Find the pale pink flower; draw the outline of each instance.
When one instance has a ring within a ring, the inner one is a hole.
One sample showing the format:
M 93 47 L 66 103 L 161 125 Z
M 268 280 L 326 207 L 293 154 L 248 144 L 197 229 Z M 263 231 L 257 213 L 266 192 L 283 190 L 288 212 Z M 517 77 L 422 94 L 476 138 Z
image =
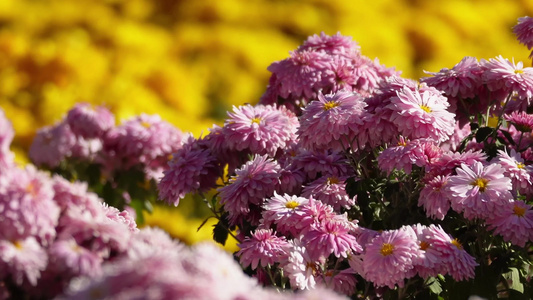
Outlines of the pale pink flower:
M 306 106 L 300 117 L 300 126 L 297 132 L 300 142 L 303 147 L 311 150 L 332 149 L 340 151 L 350 146 L 351 136 L 356 136 L 362 123 L 365 103 L 360 95 L 345 91 L 340 91 L 334 94 L 323 95 L 319 92 L 317 101 L 313 101 Z
M 355 271 L 350 268 L 339 271 L 337 270 L 326 270 L 322 277 L 318 277 L 317 286 L 323 286 L 333 290 L 338 293 L 348 296 L 352 296 L 356 290 L 356 285 L 357 281 L 355 275 Z
M 72 156 L 72 148 L 76 145 L 77 139 L 73 132 L 71 130 L 68 124 L 61 122 L 51 126 L 47 126 L 38 130 L 33 140 L 29 150 L 29 157 L 36 166 L 45 165 L 51 168 L 57 167 L 62 160 Z
M 287 261 L 281 265 L 284 272 L 289 279 L 292 289 L 299 290 L 314 289 L 317 284 L 317 278 L 319 275 L 319 263 L 311 258 L 308 251 L 299 239 L 295 239 L 292 243 L 293 247 L 290 249 Z
M 445 152 L 435 161 L 431 164 L 429 172 L 435 176 L 438 175 L 451 175 L 455 170 L 455 169 L 463 164 L 472 165 L 476 162 L 480 162 L 482 163 L 486 162 L 487 157 L 484 153 L 479 150 L 476 151 L 472 150 L 468 150 L 464 152 L 455 152 L 449 151 Z
M 353 174 L 353 170 L 349 166 L 348 161 L 345 156 L 341 152 L 330 150 L 318 151 L 300 150 L 293 158 L 293 163 L 295 167 L 304 171 L 309 180 L 316 179 L 319 174 L 323 176 L 336 176 L 338 177 L 349 176 Z
M 529 114 L 528 114 L 524 111 L 514 111 L 509 114 L 504 114 L 504 119 L 515 127 L 517 131 L 522 132 L 532 132 L 533 130 L 533 115 Z
M 454 114 L 448 111 L 449 104 L 446 98 L 439 91 L 432 87 L 428 87 L 421 90 L 417 89 L 414 91 L 405 87 L 398 91 L 396 97 L 391 98 L 391 103 L 387 107 L 393 111 L 390 119 L 398 128 L 401 133 L 411 139 L 424 138 L 430 138 L 441 142 L 447 140 L 453 132 L 455 124 Z
M 479 87 L 483 84 L 482 77 L 483 71 L 478 61 L 475 57 L 470 57 L 465 57 L 451 69 L 445 68 L 436 73 L 424 71 L 426 74 L 433 75 L 432 77 L 421 78 L 420 81 L 426 83 L 426 84 L 444 92 L 448 96 L 460 98 L 474 98 Z
M 513 32 L 516 36 L 519 42 L 524 45 L 530 50 L 533 48 L 533 18 L 528 16 L 518 18 L 518 24 L 513 27 Z M 528 57 L 533 58 L 533 53 Z
M 95 277 L 101 275 L 101 269 L 103 261 L 102 257 L 77 244 L 74 239 L 67 239 L 63 240 L 57 240 L 51 245 L 48 251 L 50 267 L 54 272 L 62 275 L 63 276 L 84 276 Z
M 505 176 L 511 178 L 514 189 L 522 192 L 527 191 L 531 185 L 533 181 L 533 165 L 525 165 L 524 159 L 512 148 L 508 154 L 507 151 L 498 150 L 498 154 L 494 162 L 498 163 L 504 168 L 505 172 L 504 171 Z
M 115 125 L 115 119 L 113 114 L 106 108 L 102 106 L 94 107 L 87 103 L 78 103 L 67 112 L 66 121 L 69 125 L 73 133 L 84 138 L 101 138 L 110 129 Z
M 29 237 L 19 240 L 20 239 L 8 240 L 0 239 L 0 278 L 9 277 L 19 286 L 26 282 L 33 286 L 36 286 L 39 279 L 47 264 L 48 258 L 45 250 L 34 237 Z
M 386 173 L 389 174 L 394 170 L 403 170 L 407 174 L 411 173 L 413 165 L 424 166 L 425 163 L 423 149 L 420 145 L 420 143 L 410 141 L 401 136 L 399 139 L 397 146 L 389 147 L 380 152 L 377 159 L 379 168 Z
M 404 230 L 387 230 L 375 237 L 369 244 L 365 245 L 365 251 L 363 255 L 363 260 L 364 278 L 369 281 L 373 282 L 375 286 L 387 286 L 392 289 L 397 285 L 401 287 L 404 285 L 404 279 L 409 278 L 415 275 L 413 262 L 419 250 L 419 246 L 416 239 Z
M 503 206 L 513 198 L 510 192 L 512 188 L 511 179 L 504 176 L 504 168 L 499 164 L 495 163 L 485 166 L 480 162 L 476 162 L 471 166 L 462 163 L 461 167 L 456 169 L 457 174 L 449 177 L 447 187 L 449 191 L 449 198 L 451 201 L 451 206 L 455 211 L 462 212 L 465 217 L 469 219 L 478 218 L 486 218 L 492 214 L 496 209 Z
M 354 235 L 350 233 L 352 226 L 337 219 L 332 219 L 326 218 L 319 225 L 314 228 L 312 228 L 303 235 L 303 242 L 306 246 L 312 259 L 319 260 L 326 260 L 330 254 L 334 254 L 338 258 L 342 257 L 347 258 L 349 254 L 362 252 L 362 248 L 357 241 Z
M 278 108 L 270 105 L 260 105 L 254 106 L 248 105 L 244 105 L 239 107 L 233 107 L 233 112 L 229 112 L 222 131 L 226 140 L 227 145 L 232 149 L 239 151 L 248 150 L 255 154 L 275 156 L 278 149 L 283 149 L 296 139 L 296 131 L 299 123 L 297 118 L 294 114 L 283 107 Z
M 10 145 L 14 137 L 15 133 L 12 126 L 10 121 L 6 117 L 4 112 L 0 106 L 0 170 L 0 174 L 9 167 L 12 167 L 14 164 L 13 160 L 14 156 L 10 149 Z
M 256 155 L 253 159 L 244 164 L 240 169 L 235 170 L 235 175 L 230 177 L 229 184 L 218 189 L 220 196 L 220 203 L 224 205 L 225 210 L 229 213 L 230 221 L 234 225 L 241 217 L 245 217 L 250 211 L 250 206 L 262 206 L 264 197 L 271 197 L 279 184 L 280 168 L 277 162 L 265 155 Z
M 529 99 L 533 97 L 533 68 L 529 67 L 524 67 L 522 61 L 515 64 L 514 59 L 512 62 L 504 58 L 500 55 L 495 58 L 492 58 L 487 61 L 483 60 L 482 63 L 485 70 L 483 77 L 488 87 L 492 91 L 501 90 L 507 94 L 515 91 L 518 95 L 518 99 L 525 100 L 529 103 Z
M 303 189 L 301 196 L 309 198 L 312 197 L 325 203 L 332 206 L 336 211 L 340 212 L 341 208 L 350 209 L 356 202 L 356 197 L 350 197 L 346 191 L 346 181 L 347 177 L 323 176 L 306 185 Z
M 308 203 L 309 199 L 293 195 L 279 195 L 274 192 L 274 196 L 266 200 L 263 206 L 264 210 L 262 214 L 263 218 L 263 224 L 266 226 L 270 226 L 270 224 L 276 224 L 277 231 L 283 234 L 290 233 L 296 236 L 297 232 L 296 226 L 300 218 L 303 214 L 302 207 Z
M 316 35 L 309 36 L 303 44 L 296 49 L 300 52 L 305 51 L 322 51 L 329 54 L 334 55 L 344 55 L 348 54 L 359 53 L 360 47 L 357 42 L 350 37 L 341 35 L 339 31 L 334 35 L 330 36 L 321 31 L 320 35 L 314 34 Z
M 330 219 L 335 218 L 336 214 L 332 206 L 324 203 L 322 201 L 309 198 L 308 202 L 299 208 L 300 213 L 295 216 L 297 220 L 295 226 L 296 230 L 301 234 L 304 234 L 311 229 L 319 227 L 322 222 L 326 219 Z
M 401 227 L 407 230 L 414 232 L 419 246 L 419 252 L 417 256 L 414 260 L 415 269 L 420 277 L 425 278 L 437 276 L 439 274 L 445 274 L 447 271 L 441 253 L 435 249 L 430 242 L 429 236 L 431 236 L 431 232 L 428 227 L 420 224 L 416 224 L 414 225 Z
M 284 260 L 288 253 L 290 246 L 284 237 L 280 237 L 276 236 L 272 229 L 257 229 L 250 237 L 246 237 L 244 241 L 238 245 L 240 249 L 237 253 L 237 256 L 239 256 L 241 265 L 245 268 L 249 266 L 254 270 L 259 266 L 265 267 L 269 265 L 272 266 L 276 263 Z
M 421 189 L 418 201 L 418 206 L 423 207 L 428 217 L 436 219 L 443 220 L 447 213 L 450 207 L 451 203 L 449 197 L 448 199 L 449 194 L 445 192 L 445 187 L 447 183 L 449 176 L 447 175 L 441 176 L 439 175 L 434 178 L 428 181 L 422 189 Z
M 490 217 L 487 221 L 488 228 L 494 232 L 494 233 L 502 236 L 504 240 L 512 243 L 520 247 L 525 247 L 526 242 L 533 240 L 533 210 L 531 210 L 531 206 L 522 201 L 515 200 L 517 201 L 511 201 L 499 211 Z

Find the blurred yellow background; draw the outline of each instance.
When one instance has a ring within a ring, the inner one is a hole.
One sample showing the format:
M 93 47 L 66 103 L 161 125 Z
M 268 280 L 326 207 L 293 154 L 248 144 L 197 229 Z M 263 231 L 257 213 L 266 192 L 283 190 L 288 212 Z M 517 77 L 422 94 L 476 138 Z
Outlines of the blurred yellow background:
M 360 44 L 362 53 L 402 72 L 403 76 L 416 79 L 423 75 L 423 70 L 435 72 L 445 67 L 451 68 L 466 55 L 489 59 L 498 55 L 526 62 L 529 51 L 515 40 L 512 29 L 520 16 L 533 15 L 533 1 L 525 0 L 371 0 L 308 0 L 69 0 L 0 0 L 0 105 L 14 124 L 16 135 L 12 148 L 17 154 L 17 161 L 22 162 L 37 128 L 58 121 L 74 103 L 82 101 L 106 105 L 117 115 L 117 121 L 141 113 L 158 114 L 184 131 L 193 132 L 197 137 L 214 123 L 221 123 L 226 111 L 233 105 L 257 102 L 265 89 L 269 78 L 268 65 L 274 61 L 283 59 L 310 35 L 324 32 L 330 35 L 338 32 L 350 36 Z M 173 235 L 186 235 L 191 233 L 178 233 Z

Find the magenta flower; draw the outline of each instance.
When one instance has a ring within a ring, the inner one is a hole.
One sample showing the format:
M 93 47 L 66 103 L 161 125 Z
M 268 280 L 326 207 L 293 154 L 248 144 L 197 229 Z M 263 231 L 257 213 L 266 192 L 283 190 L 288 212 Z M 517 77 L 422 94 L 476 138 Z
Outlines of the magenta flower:
M 445 152 L 435 161 L 431 164 L 429 172 L 435 176 L 438 175 L 451 175 L 455 169 L 463 164 L 472 165 L 476 162 L 485 162 L 487 158 L 483 152 L 478 151 L 469 150 L 461 153 L 459 152 L 450 152 L 452 151 Z
M 519 111 L 514 111 L 509 114 L 504 115 L 504 119 L 515 127 L 517 131 L 522 132 L 532 132 L 533 130 L 533 115 L 527 113 L 523 111 L 517 112 Z
M 533 97 L 533 68 L 529 67 L 524 67 L 522 62 L 514 63 L 514 59 L 512 62 L 504 58 L 500 55 L 495 58 L 492 58 L 487 61 L 483 60 L 483 67 L 485 70 L 483 77 L 490 91 L 502 90 L 504 93 L 508 94 L 512 92 L 516 92 L 519 99 L 526 100 L 529 104 L 529 99 Z
M 309 179 L 316 179 L 319 173 L 325 176 L 335 176 L 340 177 L 352 175 L 353 171 L 349 166 L 348 161 L 341 152 L 329 150 L 319 151 L 300 150 L 293 158 L 293 163 L 295 167 L 304 171 Z
M 8 174 L 0 176 L 0 239 L 5 239 L 10 241 L 23 240 L 29 237 L 35 237 L 38 242 L 46 246 L 56 237 L 56 227 L 59 219 L 60 209 L 53 199 L 54 193 L 51 180 L 46 173 L 36 170 L 33 166 L 29 165 L 24 169 L 13 168 Z
M 340 294 L 348 296 L 352 296 L 356 290 L 356 285 L 357 281 L 355 277 L 355 271 L 350 268 L 339 271 L 328 270 L 324 273 L 322 277 L 318 277 L 317 287 L 318 286 L 328 287 L 334 291 Z
M 253 159 L 245 164 L 239 169 L 235 170 L 235 175 L 230 178 L 229 184 L 218 189 L 220 196 L 220 203 L 224 205 L 224 209 L 229 213 L 230 222 L 234 224 L 242 217 L 246 216 L 250 211 L 251 205 L 258 206 L 262 206 L 264 197 L 271 197 L 279 184 L 280 168 L 277 162 L 265 155 L 256 155 Z
M 441 258 L 447 273 L 451 275 L 457 281 L 473 278 L 475 274 L 475 268 L 478 264 L 474 261 L 476 260 L 464 250 L 462 244 L 456 239 L 454 239 L 441 228 L 441 226 L 430 225 L 426 230 L 425 234 L 426 242 L 430 244 L 430 246 L 438 252 L 437 256 Z
M 303 147 L 311 150 L 332 149 L 341 151 L 349 146 L 352 136 L 356 136 L 361 125 L 364 112 L 365 104 L 360 95 L 345 91 L 340 91 L 334 94 L 323 95 L 319 92 L 318 100 L 312 102 L 306 106 L 300 118 L 300 127 L 297 133 Z
M 404 87 L 397 93 L 397 97 L 391 98 L 391 103 L 387 107 L 393 111 L 390 119 L 398 128 L 401 133 L 411 139 L 424 138 L 430 138 L 441 142 L 449 139 L 449 137 L 453 132 L 455 125 L 454 114 L 448 111 L 449 104 L 447 100 L 439 91 L 432 87 L 425 88 L 421 90 L 413 90 Z
M 375 286 L 387 286 L 392 289 L 397 285 L 401 287 L 404 285 L 404 279 L 409 278 L 415 275 L 413 261 L 418 253 L 419 247 L 416 239 L 404 230 L 389 230 L 384 231 L 373 239 L 370 243 L 365 246 L 365 251 L 363 255 L 363 268 L 364 274 L 361 275 L 366 279 L 373 282 Z
M 37 282 L 45 268 L 46 267 L 48 258 L 45 250 L 34 237 L 28 237 L 24 239 L 5 240 L 0 238 L 0 278 L 9 277 L 19 286 L 23 285 L 23 283 L 28 283 L 32 286 L 36 286 Z
M 425 278 L 437 276 L 439 274 L 446 274 L 447 270 L 441 253 L 433 247 L 429 238 L 432 234 L 428 227 L 420 224 L 416 224 L 414 225 L 401 227 L 408 232 L 412 232 L 416 238 L 419 245 L 419 253 L 413 261 L 415 269 L 420 277 Z
M 250 237 L 246 237 L 244 241 L 238 245 L 240 249 L 237 254 L 240 258 L 241 265 L 245 268 L 249 266 L 254 270 L 260 265 L 265 267 L 284 260 L 288 253 L 290 246 L 284 237 L 277 237 L 272 231 L 272 229 L 257 229 Z
M 519 42 L 524 45 L 530 50 L 533 48 L 533 18 L 527 16 L 524 17 L 518 18 L 518 24 L 513 27 L 513 32 L 516 36 Z M 533 58 L 533 53 L 528 57 Z
M 186 140 L 182 148 L 173 154 L 169 164 L 169 169 L 164 171 L 164 175 L 158 185 L 159 193 L 159 199 L 175 206 L 179 205 L 179 200 L 184 198 L 186 194 L 193 192 L 206 191 L 215 186 L 216 180 L 220 176 L 221 172 L 215 158 L 210 151 L 201 145 L 200 141 L 196 140 L 190 135 Z
M 504 176 L 505 171 L 501 165 L 495 163 L 485 166 L 479 162 L 475 162 L 471 167 L 463 163 L 461 167 L 456 169 L 457 175 L 451 176 L 448 181 L 447 187 L 449 191 L 449 198 L 451 201 L 451 206 L 455 211 L 462 212 L 465 217 L 469 219 L 478 218 L 487 218 L 497 209 L 503 206 L 513 198 L 510 192 L 512 188 L 511 179 Z
M 532 232 L 533 228 L 533 210 L 531 210 L 531 206 L 521 201 L 511 201 L 499 211 L 489 218 L 487 221 L 488 228 L 494 232 L 494 233 L 502 236 L 504 240 L 521 247 L 525 247 L 526 242 L 533 240 L 533 236 Z
M 35 165 L 45 165 L 52 168 L 57 167 L 62 160 L 72 156 L 72 148 L 76 145 L 77 141 L 76 137 L 67 123 L 62 122 L 51 126 L 44 127 L 38 130 L 29 150 L 29 157 Z
M 94 107 L 87 103 L 79 103 L 69 110 L 66 117 L 66 121 L 69 125 L 73 133 L 84 138 L 101 138 L 110 129 L 115 125 L 115 119 L 113 114 L 106 108 L 102 106 Z
M 498 150 L 498 154 L 496 158 L 495 162 L 499 163 L 504 169 L 504 175 L 509 178 L 511 178 L 513 190 L 518 190 L 524 192 L 529 189 L 533 182 L 533 165 L 525 165 L 524 159 L 513 149 L 511 149 L 509 154 L 508 152 L 502 150 Z
M 439 175 L 434 178 L 428 181 L 422 189 L 421 189 L 418 201 L 418 206 L 423 207 L 428 217 L 436 219 L 443 220 L 449 209 L 451 205 L 448 192 L 446 194 L 445 187 L 449 179 L 448 175 L 441 176 Z
M 323 32 L 319 35 L 316 34 L 308 37 L 306 41 L 302 45 L 298 47 L 297 52 L 310 51 L 322 51 L 328 54 L 333 55 L 344 55 L 349 54 L 349 55 L 360 52 L 360 47 L 357 42 L 352 39 L 351 37 L 342 35 L 338 32 L 337 34 L 330 36 L 327 35 Z
M 326 260 L 330 254 L 334 254 L 338 258 L 342 257 L 347 258 L 349 254 L 362 252 L 362 248 L 357 241 L 354 235 L 350 233 L 352 226 L 349 225 L 347 221 L 343 222 L 338 219 L 328 219 L 323 220 L 320 225 L 307 231 L 303 236 L 303 242 L 306 246 L 312 259 L 319 260 Z
M 304 234 L 311 229 L 320 227 L 320 224 L 326 219 L 333 219 L 337 216 L 332 206 L 324 203 L 322 201 L 309 198 L 308 202 L 299 208 L 300 213 L 296 215 L 295 229 L 301 234 Z
M 343 177 L 339 178 L 334 176 L 323 176 L 308 184 L 303 190 L 301 196 L 304 197 L 311 198 L 312 197 L 325 203 L 332 206 L 335 210 L 340 212 L 341 208 L 350 209 L 356 202 L 356 197 L 350 197 L 346 192 L 346 185 L 345 181 L 348 177 Z
M 293 113 L 282 107 L 278 108 L 268 105 L 259 105 L 255 106 L 247 105 L 238 107 L 234 107 L 233 112 L 229 112 L 223 128 L 223 133 L 230 149 L 234 149 L 240 151 L 245 150 L 249 150 L 253 153 L 262 155 L 267 154 L 273 157 L 277 151 L 289 145 L 292 141 L 296 139 L 296 131 L 299 123 L 297 118 Z
M 482 75 L 483 71 L 478 61 L 475 57 L 470 57 L 465 57 L 451 69 L 443 68 L 439 72 L 435 73 L 425 71 L 426 74 L 434 75 L 431 77 L 426 77 L 419 80 L 443 92 L 448 96 L 455 98 L 474 98 L 479 88 L 483 84 Z

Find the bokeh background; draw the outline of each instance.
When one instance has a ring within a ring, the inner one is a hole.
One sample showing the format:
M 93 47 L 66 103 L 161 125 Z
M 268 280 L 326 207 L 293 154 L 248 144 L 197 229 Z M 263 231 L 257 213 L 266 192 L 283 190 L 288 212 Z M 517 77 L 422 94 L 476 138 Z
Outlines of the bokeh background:
M 104 104 L 116 114 L 118 121 L 141 113 L 158 114 L 181 129 L 199 136 L 215 123 L 222 124 L 227 111 L 234 105 L 257 102 L 264 91 L 269 77 L 268 66 L 274 61 L 283 59 L 310 35 L 324 32 L 330 35 L 338 32 L 350 36 L 360 44 L 363 54 L 371 58 L 378 57 L 381 63 L 401 71 L 404 77 L 419 79 L 425 70 L 435 72 L 445 67 L 450 68 L 467 55 L 487 59 L 500 55 L 530 65 L 528 49 L 517 42 L 511 30 L 520 16 L 533 15 L 533 0 L 341 0 L 75 0 L 0 0 L 0 105 L 12 122 L 17 133 L 12 148 L 20 164 L 27 162 L 26 152 L 37 129 L 58 120 L 77 102 Z M 210 222 L 197 234 L 196 229 L 203 220 L 195 212 L 196 203 L 190 203 L 177 210 L 157 206 L 154 214 L 146 217 L 148 224 L 157 225 L 189 243 L 210 238 Z

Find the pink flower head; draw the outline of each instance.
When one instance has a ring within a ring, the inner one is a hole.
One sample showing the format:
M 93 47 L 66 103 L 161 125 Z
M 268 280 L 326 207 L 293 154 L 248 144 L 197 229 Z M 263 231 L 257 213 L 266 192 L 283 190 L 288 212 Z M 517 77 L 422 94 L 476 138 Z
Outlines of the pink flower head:
M 274 263 L 281 262 L 287 256 L 290 246 L 284 237 L 278 237 L 273 233 L 271 229 L 257 229 L 250 237 L 246 237 L 244 241 L 238 245 L 240 249 L 237 254 L 240 258 L 241 265 L 245 268 L 249 266 L 254 270 L 258 267 L 259 263 L 263 267 L 270 265 L 274 265 Z
M 530 50 L 533 48 L 533 18 L 527 16 L 524 17 L 518 18 L 518 24 L 513 27 L 513 33 L 516 35 L 519 42 L 524 45 Z M 528 57 L 533 58 L 533 53 Z
M 471 219 L 476 218 L 487 218 L 499 207 L 503 206 L 513 198 L 510 192 L 512 188 L 511 179 L 504 176 L 505 169 L 499 164 L 495 163 L 485 166 L 479 162 L 475 162 L 471 167 L 463 163 L 460 168 L 456 169 L 457 175 L 450 176 L 447 186 L 449 190 L 449 197 L 453 209 L 464 214 L 465 218 Z
M 169 169 L 164 171 L 164 175 L 158 185 L 159 193 L 159 199 L 163 200 L 175 206 L 179 205 L 179 200 L 184 198 L 186 194 L 199 191 L 205 191 L 215 186 L 216 181 L 220 174 L 220 170 L 215 158 L 208 149 L 202 146 L 200 142 L 190 135 L 186 140 L 182 148 L 173 154 L 169 164 Z
M 268 105 L 259 105 L 255 106 L 247 105 L 238 107 L 234 107 L 233 112 L 229 112 L 223 128 L 223 133 L 230 149 L 234 149 L 239 151 L 249 149 L 252 153 L 262 155 L 267 154 L 273 157 L 277 151 L 289 145 L 291 141 L 296 140 L 296 132 L 298 125 L 298 121 L 296 117 L 293 113 L 282 107 L 278 108 Z
M 522 132 L 532 132 L 533 130 L 533 115 L 527 113 L 523 111 L 517 112 L 518 111 L 513 111 L 512 113 L 504 115 L 504 119 L 515 127 L 517 131 Z
M 429 244 L 431 248 L 437 251 L 436 256 L 441 258 L 444 267 L 453 278 L 458 281 L 473 278 L 475 274 L 475 268 L 478 264 L 474 261 L 476 260 L 464 250 L 462 245 L 458 240 L 453 238 L 443 230 L 441 226 L 431 225 L 425 229 L 425 241 Z
M 297 52 L 310 51 L 322 51 L 328 54 L 333 55 L 343 55 L 350 54 L 359 53 L 360 47 L 356 41 L 352 40 L 352 38 L 348 36 L 343 36 L 338 32 L 337 34 L 330 36 L 323 32 L 319 35 L 313 35 L 308 37 L 306 41 L 302 45 L 298 47 Z
M 337 215 L 334 211 L 333 207 L 322 202 L 322 201 L 309 198 L 309 201 L 305 204 L 301 206 L 300 211 L 301 213 L 296 216 L 297 221 L 295 225 L 295 229 L 301 234 L 304 234 L 311 229 L 319 227 L 322 222 L 326 219 L 334 219 Z
M 412 170 L 412 166 L 415 165 L 422 167 L 428 166 L 441 155 L 441 151 L 431 139 L 419 139 L 411 141 L 407 140 L 403 137 L 400 138 L 397 146 L 387 148 L 380 153 L 378 157 L 378 165 L 381 170 L 389 174 L 395 169 L 405 171 L 407 175 L 410 174 Z
M 413 233 L 416 238 L 419 245 L 419 252 L 417 256 L 413 261 L 417 272 L 420 277 L 425 278 L 437 276 L 439 274 L 445 274 L 447 271 L 441 253 L 433 247 L 429 238 L 431 233 L 426 225 L 416 224 L 415 225 L 402 227 L 402 229 Z
M 6 240 L 0 238 L 0 278 L 8 277 L 12 278 L 13 282 L 19 286 L 21 286 L 26 282 L 33 286 L 36 286 L 39 279 L 47 264 L 48 257 L 45 250 L 34 237 L 28 237 L 24 239 Z
M 53 243 L 48 250 L 50 267 L 54 272 L 63 276 L 84 276 L 95 277 L 101 274 L 101 269 L 103 261 L 102 257 L 95 253 L 77 244 L 74 239 L 67 239 L 63 240 L 58 240 Z
M 482 75 L 483 71 L 478 61 L 475 57 L 470 57 L 465 57 L 451 69 L 443 68 L 438 73 L 424 72 L 434 76 L 420 79 L 420 81 L 439 90 L 444 92 L 448 96 L 460 98 L 474 98 L 479 87 L 483 84 Z
M 110 129 L 115 125 L 114 115 L 105 107 L 101 106 L 94 108 L 89 103 L 78 103 L 67 113 L 66 120 L 74 134 L 81 136 L 84 138 L 101 138 Z
M 8 174 L 0 177 L 0 224 L 0 239 L 4 239 L 12 241 L 25 239 L 31 236 L 36 238 L 39 243 L 46 245 L 52 241 L 56 235 L 56 227 L 59 219 L 60 209 L 53 199 L 54 193 L 51 181 L 47 174 L 37 170 L 29 164 L 26 169 L 13 168 Z
M 333 270 L 329 270 L 325 271 L 322 277 L 318 277 L 318 286 L 328 287 L 338 293 L 348 296 L 352 296 L 355 290 L 357 281 L 355 277 L 355 271 L 350 268 L 339 271 Z
M 496 158 L 495 162 L 499 163 L 505 170 L 504 175 L 512 179 L 513 190 L 518 190 L 524 192 L 532 185 L 533 179 L 533 165 L 525 165 L 524 159 L 513 149 L 511 149 L 509 154 L 508 152 L 502 150 L 498 150 L 498 154 Z
M 520 247 L 525 247 L 526 242 L 533 240 L 533 211 L 530 205 L 526 204 L 525 202 L 516 200 L 517 201 L 509 201 L 507 205 L 503 207 L 500 211 L 487 220 L 488 228 L 494 232 L 494 233 L 502 236 L 504 240 Z
M 347 177 L 343 177 L 339 178 L 335 176 L 322 176 L 303 188 L 302 195 L 304 197 L 312 197 L 325 203 L 332 206 L 336 211 L 340 212 L 341 208 L 349 209 L 356 203 L 356 197 L 350 197 L 346 192 L 346 182 Z
M 373 282 L 375 286 L 387 286 L 392 289 L 397 285 L 401 287 L 404 285 L 404 279 L 409 278 L 415 275 L 413 271 L 414 267 L 413 262 L 419 250 L 419 246 L 416 239 L 410 234 L 403 230 L 390 230 L 384 231 L 373 239 L 370 243 L 365 246 L 365 252 L 363 255 L 363 266 L 364 274 L 362 274 L 365 279 Z
M 13 139 L 15 134 L 12 126 L 10 121 L 6 117 L 1 107 L 0 108 L 0 170 L 1 168 L 0 174 L 2 174 L 4 170 L 11 166 L 15 165 L 13 161 L 14 155 L 10 151 L 10 145 Z
M 418 201 L 418 206 L 423 207 L 425 211 L 427 216 L 436 219 L 443 220 L 449 209 L 451 204 L 450 204 L 449 194 L 444 190 L 449 178 L 448 174 L 443 176 L 439 175 L 434 178 L 428 181 L 422 189 L 421 189 Z
M 317 282 L 317 278 L 319 275 L 319 263 L 311 258 L 308 251 L 299 238 L 292 241 L 292 250 L 291 248 L 286 262 L 282 264 L 283 271 L 289 279 L 292 289 L 298 290 L 315 289 Z
M 74 134 L 67 123 L 61 122 L 51 126 L 44 127 L 38 130 L 29 150 L 29 156 L 33 163 L 37 165 L 45 165 L 52 168 L 57 167 L 62 160 L 72 156 L 72 151 L 77 142 L 76 136 Z
M 483 61 L 483 67 L 485 70 L 483 77 L 490 91 L 494 91 L 501 90 L 507 94 L 514 91 L 518 94 L 518 98 L 522 100 L 527 100 L 533 97 L 533 68 L 529 67 L 524 67 L 522 62 L 514 63 L 514 59 L 512 62 L 504 58 L 501 55 L 497 57 L 489 59 L 489 61 Z
M 441 142 L 447 140 L 453 132 L 455 124 L 454 114 L 448 111 L 449 104 L 447 100 L 439 91 L 432 87 L 425 88 L 421 90 L 412 90 L 405 87 L 398 91 L 396 97 L 391 98 L 391 104 L 387 106 L 393 111 L 390 121 L 394 123 L 402 134 L 412 139 L 423 138 L 430 138 Z
M 352 175 L 353 171 L 349 167 L 348 162 L 344 155 L 340 152 L 330 150 L 318 151 L 300 150 L 293 159 L 293 163 L 295 167 L 304 171 L 309 179 L 316 179 L 319 174 L 323 176 L 335 176 L 340 177 Z
M 263 218 L 263 224 L 266 226 L 270 226 L 270 224 L 276 224 L 277 231 L 283 234 L 288 233 L 292 233 L 295 237 L 298 233 L 296 228 L 298 221 L 303 214 L 302 207 L 308 203 L 309 199 L 293 195 L 293 196 L 285 194 L 282 196 L 274 192 L 274 196 L 266 200 L 263 206 L 264 210 L 262 214 Z
M 229 213 L 230 222 L 234 224 L 239 218 L 249 214 L 251 205 L 262 206 L 264 197 L 269 197 L 273 195 L 276 188 L 279 184 L 280 168 L 277 162 L 265 155 L 255 155 L 254 159 L 249 161 L 240 168 L 235 171 L 235 175 L 230 178 L 229 184 L 218 189 L 220 196 L 220 203 L 224 205 L 225 210 Z
M 430 165 L 430 173 L 435 175 L 451 175 L 455 170 L 455 169 L 463 164 L 472 165 L 476 162 L 485 162 L 487 157 L 483 152 L 478 151 L 469 150 L 461 153 L 459 152 L 450 152 L 452 151 L 445 152 L 435 161 Z
M 327 218 L 322 221 L 319 226 L 308 231 L 303 236 L 303 241 L 307 248 L 311 257 L 316 260 L 325 260 L 330 254 L 334 254 L 338 258 L 342 257 L 347 258 L 349 254 L 362 252 L 362 248 L 357 241 L 354 235 L 350 233 L 352 227 L 347 221 L 343 222 L 338 219 L 331 219 Z
M 52 178 L 52 184 L 54 192 L 54 200 L 60 208 L 62 212 L 69 210 L 71 208 L 81 208 L 84 210 L 95 212 L 100 211 L 102 203 L 102 199 L 99 198 L 97 194 L 88 191 L 88 183 L 79 181 L 71 182 L 63 177 L 55 174 Z
M 319 92 L 318 100 L 312 102 L 306 106 L 300 118 L 300 127 L 297 133 L 303 147 L 310 149 L 332 149 L 340 151 L 348 147 L 352 136 L 356 136 L 358 132 L 358 128 L 362 125 L 362 121 L 365 104 L 360 95 L 345 91 L 340 91 L 334 94 L 323 95 Z
M 122 123 L 120 126 L 116 127 L 108 133 L 104 144 L 104 148 L 108 155 L 114 160 L 119 162 L 119 167 L 126 169 L 139 164 L 147 167 L 154 168 L 166 166 L 170 155 L 181 148 L 182 144 L 186 139 L 186 136 L 178 129 L 169 123 L 162 120 L 160 116 L 154 115 L 141 114 Z

